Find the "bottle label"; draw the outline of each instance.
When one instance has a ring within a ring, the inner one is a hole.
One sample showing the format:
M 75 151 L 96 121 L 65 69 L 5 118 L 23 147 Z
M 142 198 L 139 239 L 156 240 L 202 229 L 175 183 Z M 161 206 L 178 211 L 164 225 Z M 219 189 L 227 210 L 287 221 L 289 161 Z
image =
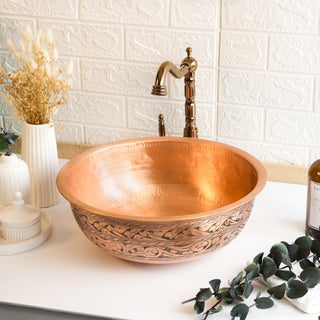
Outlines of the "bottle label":
M 320 229 L 320 183 L 315 183 L 317 182 L 310 181 L 310 210 L 309 225 L 314 228 L 316 229 Z

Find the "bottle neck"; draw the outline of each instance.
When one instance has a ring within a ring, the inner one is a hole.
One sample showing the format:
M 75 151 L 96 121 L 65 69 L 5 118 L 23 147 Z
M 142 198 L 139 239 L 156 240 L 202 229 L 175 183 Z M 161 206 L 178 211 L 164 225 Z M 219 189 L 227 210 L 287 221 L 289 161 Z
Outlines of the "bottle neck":
M 12 155 L 8 156 L 4 154 L 3 153 L 0 157 L 0 163 L 15 163 L 17 160 L 17 156 L 14 154 L 10 154 Z

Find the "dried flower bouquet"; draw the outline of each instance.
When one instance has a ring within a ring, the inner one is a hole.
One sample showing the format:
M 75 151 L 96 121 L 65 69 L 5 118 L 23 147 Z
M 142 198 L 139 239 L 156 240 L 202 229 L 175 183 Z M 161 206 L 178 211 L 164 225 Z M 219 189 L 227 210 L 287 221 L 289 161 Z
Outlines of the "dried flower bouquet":
M 29 25 L 21 32 L 22 39 L 16 49 L 11 39 L 7 39 L 7 45 L 10 52 L 14 53 L 16 57 L 21 63 L 21 67 L 11 72 L 6 74 L 4 67 L 0 67 L 0 85 L 3 85 L 4 90 L 2 93 L 4 99 L 14 111 L 13 117 L 18 120 L 25 120 L 28 124 L 32 124 L 36 125 L 50 123 L 51 118 L 61 105 L 67 102 L 66 93 L 71 89 L 71 82 L 62 78 L 62 71 L 57 64 L 58 52 L 52 37 L 52 32 L 48 29 L 45 33 L 41 30 L 34 36 Z M 72 61 L 70 61 L 66 71 L 67 74 L 71 74 L 73 67 Z

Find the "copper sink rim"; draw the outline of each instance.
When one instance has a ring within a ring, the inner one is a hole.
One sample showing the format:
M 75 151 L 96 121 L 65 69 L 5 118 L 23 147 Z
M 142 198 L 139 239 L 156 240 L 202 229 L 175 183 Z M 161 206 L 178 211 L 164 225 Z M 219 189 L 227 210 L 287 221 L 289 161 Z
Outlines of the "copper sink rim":
M 204 139 L 179 137 L 147 137 L 145 138 L 138 138 L 122 140 L 97 146 L 79 154 L 67 162 L 60 170 L 56 180 L 58 189 L 62 196 L 72 204 L 93 213 L 107 217 L 138 221 L 152 221 L 157 222 L 189 220 L 208 217 L 214 214 L 223 213 L 229 210 L 234 209 L 244 204 L 253 199 L 261 192 L 265 185 L 267 180 L 267 173 L 265 168 L 259 160 L 245 151 L 233 146 L 218 142 Z M 73 166 L 91 154 L 100 150 L 119 146 L 129 144 L 152 142 L 159 142 L 157 141 L 169 142 L 192 141 L 205 144 L 220 146 L 241 156 L 247 160 L 255 169 L 257 173 L 257 183 L 250 193 L 242 198 L 230 204 L 213 210 L 183 215 L 161 217 L 141 216 L 135 216 L 121 213 L 121 211 L 108 211 L 99 209 L 89 205 L 81 201 L 70 193 L 66 187 L 66 180 L 69 172 Z

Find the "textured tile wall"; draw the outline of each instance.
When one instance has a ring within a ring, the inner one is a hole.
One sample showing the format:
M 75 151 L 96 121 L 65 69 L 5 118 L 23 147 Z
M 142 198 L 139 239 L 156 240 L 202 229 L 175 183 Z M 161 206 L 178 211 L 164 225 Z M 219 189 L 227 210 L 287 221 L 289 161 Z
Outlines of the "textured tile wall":
M 320 158 L 320 109 L 319 88 L 320 66 L 320 39 L 319 22 L 320 2 L 316 0 L 236 0 L 221 0 L 219 80 L 217 100 L 218 104 L 217 124 L 218 128 L 217 139 L 224 142 L 235 145 L 248 151 L 264 161 L 302 165 L 308 165 L 316 158 Z
M 184 127 L 184 103 L 183 80 L 168 79 L 169 92 L 167 97 L 154 97 L 150 93 L 158 66 L 162 61 L 170 60 L 178 64 L 185 56 L 185 48 L 190 45 L 199 64 L 196 77 L 197 122 L 201 138 L 212 139 L 232 144 L 248 151 L 264 161 L 280 163 L 307 165 L 320 154 L 320 0 L 314 0 L 141 0 L 107 1 L 79 0 L 64 1 L 60 0 L 0 0 L 0 62 L 9 70 L 15 67 L 16 63 L 6 49 L 5 38 L 19 39 L 18 30 L 27 23 L 35 30 L 51 27 L 58 46 L 62 70 L 70 58 L 74 61 L 73 85 L 69 103 L 61 109 L 57 116 L 64 125 L 64 129 L 56 129 L 58 140 L 69 142 L 99 144 L 120 139 L 157 135 L 157 118 L 159 113 L 165 114 L 168 135 L 181 135 Z M 9 108 L 0 100 L 0 125 L 19 131 L 21 125 L 12 119 Z

